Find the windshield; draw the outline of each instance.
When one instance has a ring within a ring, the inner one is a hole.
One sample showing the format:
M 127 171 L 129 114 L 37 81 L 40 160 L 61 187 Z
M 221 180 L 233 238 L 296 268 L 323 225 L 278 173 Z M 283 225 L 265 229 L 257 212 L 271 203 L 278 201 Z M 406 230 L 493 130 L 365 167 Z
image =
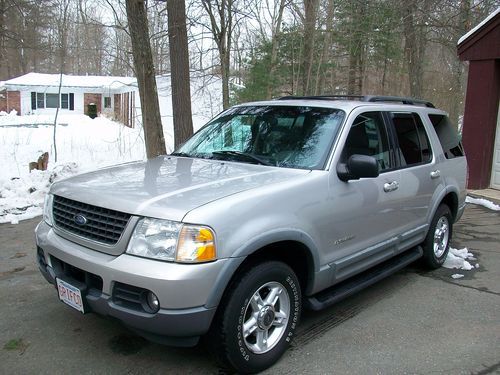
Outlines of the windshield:
M 343 111 L 337 109 L 308 107 L 282 106 L 244 106 L 231 108 L 209 123 L 201 129 L 173 154 L 181 156 L 227 160 L 292 168 L 311 169 L 323 169 L 331 146 L 339 130 L 345 115 Z

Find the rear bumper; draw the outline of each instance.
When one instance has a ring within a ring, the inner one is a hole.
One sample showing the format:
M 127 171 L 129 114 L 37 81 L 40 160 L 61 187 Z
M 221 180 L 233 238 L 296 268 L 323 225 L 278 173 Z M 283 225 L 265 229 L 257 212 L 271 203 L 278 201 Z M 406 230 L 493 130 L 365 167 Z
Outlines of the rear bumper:
M 178 302 L 182 299 L 176 294 L 181 293 L 185 295 L 184 304 L 193 301 L 206 301 L 210 293 L 203 296 L 199 295 L 200 289 L 206 288 L 207 282 L 198 288 L 199 282 L 198 277 L 191 280 L 178 280 L 179 273 L 172 273 L 172 267 L 182 267 L 186 266 L 137 258 L 138 268 L 125 270 L 121 268 L 122 261 L 116 261 L 122 257 L 131 258 L 127 255 L 116 257 L 81 248 L 80 246 L 55 235 L 49 226 L 42 222 L 36 229 L 37 249 L 37 261 L 40 272 L 49 283 L 56 285 L 56 277 L 81 288 L 86 312 L 92 312 L 117 319 L 134 331 L 152 341 L 175 346 L 195 346 L 199 337 L 207 332 L 217 307 L 207 307 L 203 304 L 193 307 L 169 307 L 168 301 Z M 125 284 L 153 291 L 160 299 L 160 310 L 154 314 L 128 307 L 116 300 L 114 296 L 114 288 L 117 283 Z M 199 267 L 198 271 L 209 280 L 217 276 L 222 260 Z M 192 286 L 193 294 L 186 289 L 176 290 L 182 285 L 186 286 L 190 282 Z M 162 275 L 169 275 L 170 279 L 159 275 L 159 270 L 154 267 L 164 267 Z M 71 268 L 73 274 L 81 274 L 77 281 L 66 269 Z M 150 262 L 150 267 L 143 267 L 143 262 Z M 208 283 L 208 292 L 213 288 L 213 283 Z M 99 280 L 97 288 L 95 279 Z M 168 293 L 175 293 L 169 297 Z

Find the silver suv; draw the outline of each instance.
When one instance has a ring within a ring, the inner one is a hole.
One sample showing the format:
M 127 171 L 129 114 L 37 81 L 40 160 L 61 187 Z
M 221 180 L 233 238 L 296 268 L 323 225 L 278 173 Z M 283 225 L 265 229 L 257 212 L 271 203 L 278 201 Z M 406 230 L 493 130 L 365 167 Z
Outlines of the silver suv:
M 46 200 L 43 220 L 36 229 L 37 259 L 41 273 L 56 287 L 60 300 L 82 313 L 92 312 L 117 318 L 137 333 L 153 341 L 171 345 L 192 346 L 203 336 L 220 362 L 227 368 L 241 372 L 256 372 L 271 366 L 283 354 L 295 333 L 303 307 L 320 310 L 421 258 L 430 268 L 440 267 L 447 255 L 453 225 L 462 215 L 465 204 L 466 163 L 459 137 L 444 112 L 425 102 L 396 97 L 287 97 L 276 100 L 239 105 L 226 110 L 201 129 L 176 152 L 144 162 L 129 163 L 77 176 L 54 184 Z

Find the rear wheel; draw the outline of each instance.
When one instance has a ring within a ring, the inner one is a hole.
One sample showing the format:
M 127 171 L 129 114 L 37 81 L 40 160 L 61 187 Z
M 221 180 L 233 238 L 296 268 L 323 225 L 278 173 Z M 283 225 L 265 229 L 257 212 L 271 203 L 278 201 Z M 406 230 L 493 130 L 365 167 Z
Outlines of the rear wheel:
M 426 238 L 423 244 L 424 256 L 424 263 L 430 268 L 435 269 L 440 267 L 444 263 L 449 251 L 449 247 L 452 236 L 452 217 L 451 212 L 448 206 L 443 204 L 439 206 L 432 221 Z
M 289 345 L 299 321 L 301 310 L 301 294 L 299 282 L 293 270 L 283 262 L 269 261 L 258 265 L 250 269 L 231 283 L 219 309 L 208 337 L 209 347 L 214 353 L 221 364 L 228 369 L 243 373 L 252 373 L 261 371 L 273 365 L 282 355 Z

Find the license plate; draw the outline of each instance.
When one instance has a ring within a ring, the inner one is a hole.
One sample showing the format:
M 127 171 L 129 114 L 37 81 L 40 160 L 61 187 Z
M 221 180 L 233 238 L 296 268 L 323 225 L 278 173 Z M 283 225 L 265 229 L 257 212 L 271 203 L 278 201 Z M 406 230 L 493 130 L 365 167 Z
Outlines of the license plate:
M 84 309 L 83 302 L 80 290 L 76 287 L 58 278 L 57 279 L 57 287 L 58 293 L 60 300 L 68 305 L 81 312 L 84 313 Z

